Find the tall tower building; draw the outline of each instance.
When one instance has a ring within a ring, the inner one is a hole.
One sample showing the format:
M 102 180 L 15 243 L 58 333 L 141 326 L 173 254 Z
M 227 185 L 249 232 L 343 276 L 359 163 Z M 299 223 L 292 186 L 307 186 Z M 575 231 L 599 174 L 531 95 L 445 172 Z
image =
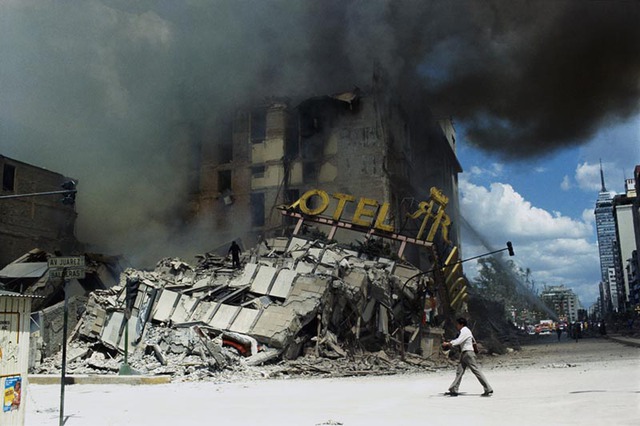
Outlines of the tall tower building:
M 613 200 L 615 194 L 606 190 L 602 165 L 600 165 L 601 187 L 596 203 L 595 211 L 596 225 L 601 271 L 601 280 L 603 284 L 603 308 L 604 314 L 612 309 L 618 311 L 618 301 L 622 299 L 618 296 L 618 288 L 617 284 L 622 276 L 619 266 L 618 244 L 616 238 L 616 227 Z

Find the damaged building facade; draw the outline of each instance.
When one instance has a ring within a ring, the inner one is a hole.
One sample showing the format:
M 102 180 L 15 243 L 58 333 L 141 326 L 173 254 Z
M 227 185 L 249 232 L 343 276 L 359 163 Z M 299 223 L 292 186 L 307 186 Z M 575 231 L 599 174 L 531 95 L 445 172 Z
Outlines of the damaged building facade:
M 79 250 L 79 244 L 75 236 L 75 223 L 77 214 L 73 205 L 61 203 L 62 195 L 49 195 L 2 199 L 0 205 L 0 267 L 4 266 L 36 247 L 49 252 L 59 251 L 68 252 Z M 2 173 L 2 185 L 0 196 L 10 196 L 23 194 L 43 193 L 62 190 L 61 186 L 67 179 L 63 175 L 0 155 L 0 169 Z
M 411 112 L 415 119 L 411 120 L 400 104 L 384 90 L 375 87 L 367 93 L 359 89 L 332 95 L 312 97 L 295 104 L 288 100 L 269 100 L 259 107 L 239 111 L 225 131 L 198 145 L 199 152 L 193 191 L 192 214 L 228 241 L 239 237 L 251 246 L 261 237 L 289 235 L 294 222 L 278 213 L 277 206 L 291 204 L 308 190 L 318 188 L 326 191 L 352 194 L 357 197 L 369 197 L 390 205 L 389 218 L 398 231 L 416 233 L 420 225 L 406 219 L 406 215 L 417 208 L 418 202 L 428 198 L 431 186 L 440 189 L 450 200 L 447 210 L 451 220 L 449 239 L 455 245 L 459 245 L 458 218 L 458 174 L 461 170 L 456 154 L 455 131 L 450 120 L 435 120 L 429 111 Z M 358 236 L 339 234 L 337 240 L 354 240 Z M 353 213 L 356 206 L 346 205 L 346 212 Z

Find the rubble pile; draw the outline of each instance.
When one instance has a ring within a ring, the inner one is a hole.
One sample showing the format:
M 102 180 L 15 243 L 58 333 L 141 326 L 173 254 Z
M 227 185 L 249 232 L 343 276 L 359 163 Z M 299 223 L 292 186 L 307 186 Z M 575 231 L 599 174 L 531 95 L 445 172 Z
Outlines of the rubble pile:
M 171 376 L 175 380 L 200 380 L 212 377 L 222 380 L 241 377 L 284 377 L 292 375 L 315 375 L 340 376 L 371 374 L 386 374 L 435 368 L 448 362 L 438 351 L 442 329 L 425 330 L 429 325 L 422 324 L 424 285 L 420 280 L 408 280 L 420 271 L 409 264 L 384 258 L 367 258 L 355 251 L 322 242 L 295 237 L 288 239 L 274 239 L 242 255 L 243 269 L 233 269 L 226 258 L 210 253 L 197 257 L 197 265 L 193 266 L 179 259 L 171 258 L 161 260 L 153 271 L 128 269 L 123 272 L 118 285 L 91 293 L 85 309 L 69 339 L 66 370 L 71 374 L 116 373 L 125 361 L 134 370 L 142 374 Z M 62 356 L 57 353 L 38 364 L 35 373 L 58 373 Z

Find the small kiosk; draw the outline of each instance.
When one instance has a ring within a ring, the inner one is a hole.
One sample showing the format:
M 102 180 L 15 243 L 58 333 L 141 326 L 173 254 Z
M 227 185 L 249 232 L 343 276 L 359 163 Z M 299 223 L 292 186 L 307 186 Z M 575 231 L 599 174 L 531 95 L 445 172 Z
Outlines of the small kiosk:
M 2 392 L 2 407 L 0 411 L 0 424 L 4 426 L 24 425 L 26 411 L 25 406 L 27 387 L 27 377 L 29 350 L 31 303 L 32 296 L 0 290 L 0 388 Z

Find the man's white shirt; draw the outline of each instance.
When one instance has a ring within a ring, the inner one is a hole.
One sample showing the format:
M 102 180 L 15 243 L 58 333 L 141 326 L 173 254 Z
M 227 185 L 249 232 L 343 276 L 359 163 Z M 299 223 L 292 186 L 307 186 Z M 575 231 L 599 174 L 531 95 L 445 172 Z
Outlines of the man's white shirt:
M 468 327 L 464 326 L 464 327 L 460 329 L 459 336 L 455 339 L 449 342 L 454 346 L 460 346 L 462 351 L 473 351 L 473 337 L 471 332 Z

